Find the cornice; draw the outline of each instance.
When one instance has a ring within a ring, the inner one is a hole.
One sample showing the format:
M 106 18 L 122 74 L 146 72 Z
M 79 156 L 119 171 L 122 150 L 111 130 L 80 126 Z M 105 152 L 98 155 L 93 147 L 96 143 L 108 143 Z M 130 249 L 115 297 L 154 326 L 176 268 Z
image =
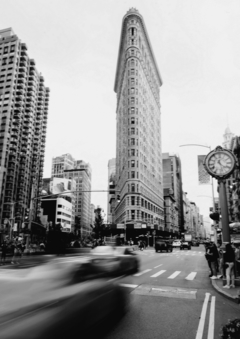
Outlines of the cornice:
M 163 83 L 162 80 L 157 64 L 153 50 L 151 44 L 143 18 L 136 9 L 130 9 L 123 18 L 122 27 L 120 38 L 120 42 L 118 56 L 116 71 L 115 77 L 114 90 L 117 94 L 117 86 L 120 74 L 119 73 L 121 69 L 120 68 L 121 58 L 123 51 L 124 42 L 126 31 L 127 21 L 130 17 L 134 17 L 134 16 L 138 18 L 141 24 L 143 33 L 144 33 L 146 42 L 155 68 L 159 84 L 159 88 Z

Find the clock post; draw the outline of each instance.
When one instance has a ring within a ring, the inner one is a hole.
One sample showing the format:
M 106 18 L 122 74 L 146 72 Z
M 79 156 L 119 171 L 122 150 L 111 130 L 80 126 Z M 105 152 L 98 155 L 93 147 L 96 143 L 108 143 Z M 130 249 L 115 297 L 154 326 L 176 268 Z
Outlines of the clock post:
M 224 180 L 220 180 L 218 181 L 219 187 L 219 201 L 221 209 L 221 213 L 222 229 L 222 238 L 224 243 L 226 243 L 230 242 L 229 220 L 228 209 L 227 199 L 226 190 L 226 181 Z
M 219 188 L 219 199 L 221 211 L 222 220 L 222 235 L 223 243 L 229 243 L 230 241 L 229 220 L 227 199 L 225 182 L 226 184 L 226 179 L 230 177 L 235 168 L 236 164 L 236 159 L 234 155 L 230 150 L 222 148 L 221 146 L 217 146 L 214 150 L 207 154 L 204 160 L 203 164 L 206 170 L 210 175 L 218 180 Z

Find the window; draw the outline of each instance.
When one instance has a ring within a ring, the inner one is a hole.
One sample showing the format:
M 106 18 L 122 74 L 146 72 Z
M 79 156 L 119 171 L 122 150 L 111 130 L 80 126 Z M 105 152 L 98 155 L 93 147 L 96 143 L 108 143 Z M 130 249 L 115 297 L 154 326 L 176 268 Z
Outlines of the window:
M 131 78 L 131 85 L 135 85 L 135 79 L 133 78 Z
M 11 47 L 10 52 L 14 52 L 15 48 L 15 45 L 11 45 Z
M 135 124 L 135 118 L 133 117 L 131 117 L 131 124 Z
M 135 133 L 135 128 L 131 128 L 131 135 L 134 135 Z
M 134 206 L 135 204 L 135 197 L 133 195 L 131 198 L 131 205 Z
M 135 167 L 135 160 L 131 160 L 131 167 Z
M 131 60 L 131 65 L 134 66 L 135 64 L 134 59 Z M 134 50 L 131 51 L 134 53 Z
M 131 171 L 131 178 L 135 178 L 135 171 Z
M 131 69 L 131 75 L 134 75 L 135 74 L 135 70 L 133 69 Z
M 135 184 L 131 184 L 131 192 L 135 192 Z
M 135 94 L 135 88 L 131 88 L 131 94 Z
M 134 104 L 135 102 L 135 98 L 133 97 L 131 97 L 131 104 Z
M 4 46 L 4 50 L 3 54 L 9 53 L 8 52 L 8 46 L 6 46 L 5 48 Z
M 131 156 L 135 156 L 135 149 L 131 149 Z
M 131 210 L 131 219 L 134 220 L 135 218 L 135 210 Z
M 132 146 L 135 145 L 135 139 L 133 138 L 131 138 L 131 144 Z
M 133 107 L 131 107 L 131 114 L 134 114 L 135 112 L 135 108 Z

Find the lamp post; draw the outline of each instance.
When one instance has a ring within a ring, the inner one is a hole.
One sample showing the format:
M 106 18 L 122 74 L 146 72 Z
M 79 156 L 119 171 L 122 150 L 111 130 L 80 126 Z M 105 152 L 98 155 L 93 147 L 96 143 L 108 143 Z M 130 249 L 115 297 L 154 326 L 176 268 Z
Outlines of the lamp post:
M 195 146 L 199 147 L 208 148 L 211 153 L 211 147 L 206 145 L 198 144 L 185 144 L 183 145 L 178 146 L 180 147 L 184 147 Z M 213 208 L 213 212 L 215 212 L 215 204 L 214 191 L 213 178 L 211 175 L 211 180 L 212 194 L 212 198 L 211 196 L 212 200 Z M 217 236 L 216 223 L 214 220 L 214 242 L 217 243 Z
M 11 219 L 10 226 L 10 231 L 9 236 L 10 240 L 12 239 L 12 235 L 14 227 L 14 219 L 15 221 L 14 214 L 14 206 L 19 203 L 23 202 L 21 199 L 20 201 L 14 202 L 6 202 L 3 204 L 7 204 L 11 205 L 11 216 L 10 221 Z

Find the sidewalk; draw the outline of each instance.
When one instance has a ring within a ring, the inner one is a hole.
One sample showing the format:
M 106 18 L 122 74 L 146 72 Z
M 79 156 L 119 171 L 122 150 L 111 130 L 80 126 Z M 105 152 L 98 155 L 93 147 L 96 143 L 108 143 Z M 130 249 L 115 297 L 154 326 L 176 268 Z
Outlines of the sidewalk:
M 222 287 L 226 284 L 226 279 L 222 280 L 224 279 L 210 280 L 212 281 L 212 285 L 215 290 L 217 290 L 217 292 L 221 294 L 225 297 L 239 304 L 240 302 L 240 278 L 238 278 L 236 282 L 235 280 L 236 287 L 234 288 L 226 289 Z

